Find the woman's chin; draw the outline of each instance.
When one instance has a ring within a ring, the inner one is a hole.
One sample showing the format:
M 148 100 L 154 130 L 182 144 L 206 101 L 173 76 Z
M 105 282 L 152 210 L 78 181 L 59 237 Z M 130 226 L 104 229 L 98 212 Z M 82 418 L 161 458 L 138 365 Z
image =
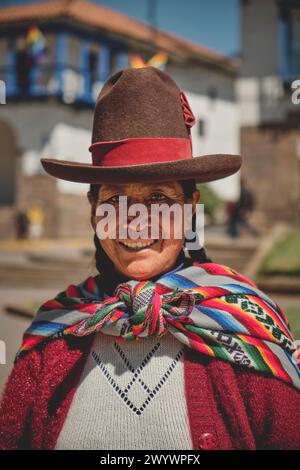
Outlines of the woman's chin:
M 164 267 L 164 263 L 161 251 L 162 245 L 161 241 L 158 241 L 151 246 L 135 251 L 131 250 L 119 243 L 118 250 L 119 269 L 124 274 L 134 279 L 138 279 L 142 280 L 157 275 Z
M 120 273 L 132 279 L 142 280 L 146 280 L 165 272 L 173 266 L 183 244 L 178 244 L 178 246 L 173 246 L 176 244 L 166 244 L 162 241 L 158 241 L 151 246 L 136 250 L 131 250 L 126 247 L 122 246 L 122 244 L 118 242 L 117 248 L 114 252 L 114 257 L 117 261 L 114 265 Z M 111 261 L 114 261 L 113 256 Z
M 123 271 L 125 275 L 133 279 L 141 280 L 145 280 L 163 273 L 175 263 L 170 263 L 171 257 L 159 256 L 154 256 L 153 254 L 149 258 L 147 257 L 141 260 L 136 259 L 131 262 L 127 264 Z
M 141 280 L 145 280 L 150 278 L 154 276 L 163 270 L 163 268 L 162 267 L 158 267 L 153 265 L 153 260 L 152 263 L 149 259 L 149 262 L 145 261 L 141 262 L 137 261 L 135 261 L 128 265 L 126 269 L 126 275 L 133 279 Z

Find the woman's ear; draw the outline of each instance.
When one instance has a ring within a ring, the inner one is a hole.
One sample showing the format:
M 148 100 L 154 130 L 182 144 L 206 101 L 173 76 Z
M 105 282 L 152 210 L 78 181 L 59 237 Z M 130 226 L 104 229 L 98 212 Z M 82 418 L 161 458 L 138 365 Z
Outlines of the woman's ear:
M 91 206 L 94 201 L 94 199 L 90 190 L 87 192 L 87 197 L 90 204 L 91 204 Z

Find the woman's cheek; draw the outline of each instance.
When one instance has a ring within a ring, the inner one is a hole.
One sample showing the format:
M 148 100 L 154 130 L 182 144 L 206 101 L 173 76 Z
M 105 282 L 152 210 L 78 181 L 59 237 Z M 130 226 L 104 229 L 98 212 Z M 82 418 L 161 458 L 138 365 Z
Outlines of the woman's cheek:
M 176 241 L 182 241 L 184 238 L 184 221 L 182 211 L 178 211 L 177 213 L 171 213 L 170 219 L 169 230 L 170 236 L 169 238 Z
M 117 239 L 117 227 L 116 218 L 113 217 L 109 215 L 107 216 L 96 216 L 95 218 L 96 228 L 96 232 L 99 238 L 99 239 L 103 240 L 108 239 Z

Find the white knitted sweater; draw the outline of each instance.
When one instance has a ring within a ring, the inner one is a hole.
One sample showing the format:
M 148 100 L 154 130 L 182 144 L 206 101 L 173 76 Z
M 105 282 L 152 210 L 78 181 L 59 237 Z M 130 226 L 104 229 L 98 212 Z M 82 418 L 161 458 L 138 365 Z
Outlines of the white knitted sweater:
M 161 338 L 145 338 L 140 341 L 121 341 L 112 336 L 96 332 L 90 352 L 65 421 L 56 445 L 56 449 L 94 449 L 101 450 L 124 449 L 160 450 L 193 449 L 192 444 L 184 388 L 183 345 L 169 333 Z

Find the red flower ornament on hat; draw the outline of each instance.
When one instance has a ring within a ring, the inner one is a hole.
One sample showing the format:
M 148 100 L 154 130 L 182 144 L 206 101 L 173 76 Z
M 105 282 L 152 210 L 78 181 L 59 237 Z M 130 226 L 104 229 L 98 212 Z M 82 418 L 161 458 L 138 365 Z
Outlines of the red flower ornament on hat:
M 196 119 L 191 109 L 187 98 L 184 92 L 181 89 L 180 94 L 180 100 L 183 111 L 184 120 L 187 127 L 188 126 L 190 128 L 195 124 L 196 120 Z

